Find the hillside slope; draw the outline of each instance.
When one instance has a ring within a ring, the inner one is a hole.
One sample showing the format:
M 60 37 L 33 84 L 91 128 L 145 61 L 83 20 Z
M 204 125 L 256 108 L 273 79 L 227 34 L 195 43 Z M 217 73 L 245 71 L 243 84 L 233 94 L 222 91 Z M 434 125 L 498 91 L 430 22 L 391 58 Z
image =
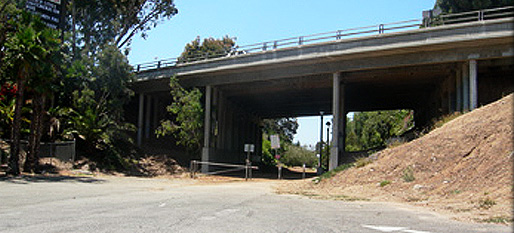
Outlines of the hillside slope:
M 463 115 L 447 123 L 441 127 L 418 139 L 394 148 L 386 149 L 377 154 L 374 162 L 363 167 L 349 169 L 339 173 L 331 179 L 323 180 L 318 184 L 308 181 L 296 184 L 295 187 L 281 187 L 279 191 L 307 194 L 311 196 L 332 197 L 347 197 L 380 201 L 408 202 L 415 205 L 424 206 L 444 214 L 449 214 L 458 219 L 489 222 L 503 222 L 512 221 L 513 193 L 513 161 L 514 157 L 513 128 L 514 123 L 513 119 L 514 93 L 502 99 Z M 410 169 L 414 181 L 406 181 Z

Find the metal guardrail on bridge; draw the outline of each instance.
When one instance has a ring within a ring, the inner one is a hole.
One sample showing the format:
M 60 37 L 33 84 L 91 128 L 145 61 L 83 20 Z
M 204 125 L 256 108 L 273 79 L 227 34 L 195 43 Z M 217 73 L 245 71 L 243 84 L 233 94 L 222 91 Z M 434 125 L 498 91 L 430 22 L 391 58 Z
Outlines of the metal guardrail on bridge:
M 451 14 L 445 14 L 437 16 L 432 16 L 431 10 L 428 17 L 422 19 L 418 19 L 361 27 L 327 32 L 269 41 L 234 47 L 232 50 L 217 54 L 206 54 L 185 60 L 180 60 L 177 58 L 173 58 L 139 64 L 135 66 L 135 72 L 175 66 L 180 63 L 186 63 L 223 57 L 227 57 L 238 56 L 251 53 L 273 50 L 280 48 L 285 48 L 310 44 L 316 42 L 325 42 L 370 35 L 375 34 L 381 34 L 399 31 L 409 29 L 420 29 L 444 25 L 463 23 L 510 17 L 514 17 L 514 6 L 459 13 Z

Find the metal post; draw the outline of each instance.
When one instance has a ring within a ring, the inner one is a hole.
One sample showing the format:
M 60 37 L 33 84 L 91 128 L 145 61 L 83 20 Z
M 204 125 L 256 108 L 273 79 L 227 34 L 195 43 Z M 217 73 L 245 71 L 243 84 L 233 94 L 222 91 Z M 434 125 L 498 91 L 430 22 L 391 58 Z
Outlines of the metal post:
M 248 150 L 247 155 L 246 161 L 245 172 L 245 180 L 248 180 L 250 174 L 249 173 L 249 167 L 250 159 L 249 161 L 250 156 L 250 152 Z
M 278 174 L 278 178 L 279 180 L 283 178 L 281 178 L 282 166 L 280 162 L 279 161 Z
M 76 142 L 75 138 L 73 138 L 72 149 L 72 159 L 73 163 L 75 161 L 76 153 Z
M 194 161 L 193 159 L 190 163 L 190 177 L 193 178 L 194 178 Z
M 279 159 L 277 159 L 278 165 L 278 178 L 280 181 L 281 177 L 281 173 L 282 167 L 280 160 L 280 157 Z M 278 152 L 276 148 L 275 150 L 275 157 L 276 159 L 277 157 Z
M 326 154 L 327 158 L 330 158 L 330 150 L 329 152 L 330 144 L 329 135 L 330 133 L 330 128 L 331 124 L 330 121 L 327 121 L 326 125 L 327 127 L 327 136 L 326 140 L 327 144 L 326 146 L 327 150 Z
M 250 177 L 250 181 L 252 178 L 252 164 L 251 160 L 248 164 L 249 170 L 248 169 L 249 174 L 248 174 Z
M 381 24 L 379 26 L 379 34 L 385 33 L 384 32 L 384 26 L 385 25 Z
M 305 179 L 306 165 L 304 162 L 302 166 L 303 170 L 302 175 L 302 179 Z

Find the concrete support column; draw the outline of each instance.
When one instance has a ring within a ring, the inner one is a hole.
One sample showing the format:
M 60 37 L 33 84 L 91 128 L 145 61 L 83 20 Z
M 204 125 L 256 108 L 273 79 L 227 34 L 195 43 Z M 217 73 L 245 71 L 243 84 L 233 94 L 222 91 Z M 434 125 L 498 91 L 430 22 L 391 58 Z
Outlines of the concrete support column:
M 470 91 L 469 84 L 469 69 L 468 64 L 463 64 L 462 71 L 462 77 L 461 75 L 462 83 L 462 104 L 463 106 L 462 111 L 469 111 L 470 101 L 469 89 Z
M 456 84 L 455 82 L 456 88 L 456 111 L 463 111 L 462 100 L 462 81 L 461 77 L 462 75 L 462 71 L 459 69 L 457 69 L 455 76 L 456 76 L 455 78 Z
M 469 94 L 470 102 L 469 109 L 472 110 L 477 108 L 478 106 L 478 92 L 477 71 L 477 61 L 475 60 L 470 60 L 469 63 Z
M 138 146 L 141 146 L 143 133 L 143 120 L 144 114 L 143 116 L 144 110 L 144 94 L 140 93 L 142 94 L 139 94 L 139 101 L 138 118 L 137 143 Z
M 208 85 L 210 86 L 206 86 L 205 91 L 205 96 L 204 129 L 204 146 L 202 152 L 202 161 L 205 162 L 209 162 L 210 155 L 211 151 L 210 145 L 211 135 L 211 119 L 212 97 L 212 86 Z M 207 165 L 202 165 L 202 172 L 206 174 L 209 170 L 209 166 Z
M 151 113 L 152 109 L 151 106 L 152 102 L 152 98 L 151 96 L 147 96 L 146 105 L 145 119 L 144 128 L 144 138 L 149 140 L 151 128 L 150 122 L 151 124 Z
M 160 102 L 158 98 L 156 97 L 154 97 L 153 100 L 153 116 L 152 123 L 154 127 L 151 129 L 154 130 L 159 126 L 159 117 L 160 113 L 159 112 Z M 154 137 L 155 139 L 155 134 Z
M 226 101 L 221 91 L 219 91 L 218 110 L 217 115 L 218 113 L 218 133 L 217 148 L 222 150 L 225 149 L 226 133 Z
M 332 132 L 333 130 L 331 154 L 329 161 L 329 170 L 336 168 L 339 164 L 339 156 L 343 155 L 345 148 L 345 131 L 346 115 L 344 105 L 345 100 L 344 93 L 344 84 L 342 84 L 341 75 L 340 73 L 333 73 L 333 108 L 332 106 L 333 117 Z

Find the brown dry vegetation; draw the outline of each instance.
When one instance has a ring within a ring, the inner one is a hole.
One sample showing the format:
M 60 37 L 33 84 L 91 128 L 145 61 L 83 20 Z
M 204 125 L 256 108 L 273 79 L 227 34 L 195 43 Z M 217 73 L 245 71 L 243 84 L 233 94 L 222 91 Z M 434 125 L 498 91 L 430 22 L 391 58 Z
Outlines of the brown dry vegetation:
M 339 173 L 331 179 L 322 180 L 318 185 L 310 180 L 287 184 L 279 188 L 279 192 L 294 193 L 326 198 L 341 197 L 348 199 L 405 202 L 418 206 L 424 206 L 441 213 L 450 215 L 456 219 L 500 223 L 511 222 L 513 218 L 513 159 L 514 155 L 513 132 L 513 93 L 498 101 L 458 117 L 424 136 L 413 141 L 396 147 L 383 150 L 377 154 L 377 160 L 363 167 L 349 169 Z M 414 180 L 407 183 L 405 170 L 411 169 Z

